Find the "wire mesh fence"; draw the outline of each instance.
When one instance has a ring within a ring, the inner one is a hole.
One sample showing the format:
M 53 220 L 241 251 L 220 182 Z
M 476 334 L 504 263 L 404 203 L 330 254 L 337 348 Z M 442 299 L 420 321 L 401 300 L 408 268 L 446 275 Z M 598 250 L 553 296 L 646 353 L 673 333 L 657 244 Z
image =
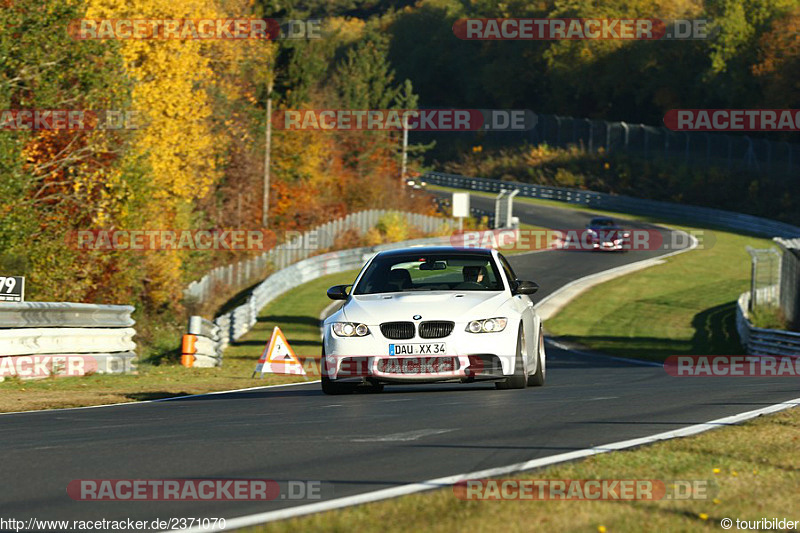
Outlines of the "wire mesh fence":
M 800 227 L 756 216 L 711 208 L 637 198 L 600 192 L 484 178 L 476 178 L 439 172 L 429 172 L 424 175 L 424 181 L 434 185 L 492 193 L 498 193 L 502 190 L 511 188 L 519 190 L 519 197 L 537 198 L 581 205 L 592 208 L 647 216 L 679 221 L 683 223 L 687 221 L 772 237 L 778 236 L 792 238 L 800 236 Z
M 664 127 L 544 114 L 537 114 L 537 126 L 530 130 L 516 134 L 503 133 L 505 140 L 526 141 L 535 145 L 547 144 L 554 147 L 565 148 L 575 146 L 589 152 L 626 153 L 647 158 L 660 158 L 693 167 L 707 168 L 714 167 L 730 170 L 745 171 L 788 178 L 800 173 L 800 144 L 772 140 L 743 135 L 708 132 L 675 132 Z M 501 138 L 498 133 L 494 139 Z
M 780 270 L 780 287 L 779 296 L 781 309 L 788 324 L 797 331 L 800 331 L 800 238 L 790 239 L 775 238 L 775 240 L 782 250 L 782 256 Z
M 777 248 L 757 249 L 747 246 L 746 248 L 751 257 L 751 287 L 749 304 L 751 310 L 759 306 L 765 306 L 774 307 L 779 305 L 781 255 Z

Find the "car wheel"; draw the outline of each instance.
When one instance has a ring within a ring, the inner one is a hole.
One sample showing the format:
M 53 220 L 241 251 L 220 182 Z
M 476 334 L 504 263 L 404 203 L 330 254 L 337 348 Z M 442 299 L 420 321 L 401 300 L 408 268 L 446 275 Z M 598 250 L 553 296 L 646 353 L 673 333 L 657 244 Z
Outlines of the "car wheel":
M 540 327 L 537 355 L 537 369 L 535 373 L 529 376 L 527 382 L 529 386 L 540 386 L 544 385 L 546 373 L 546 356 L 543 333 Z
M 527 378 L 523 354 L 527 349 L 525 342 L 523 326 L 524 325 L 520 324 L 516 352 L 514 374 L 502 381 L 496 383 L 496 388 L 501 390 L 514 389 L 524 389 L 527 385 Z
M 353 393 L 357 384 L 349 383 L 338 383 L 330 379 L 327 374 L 325 353 L 323 352 L 321 356 L 320 366 L 321 380 L 321 388 L 324 393 L 330 395 L 341 395 Z

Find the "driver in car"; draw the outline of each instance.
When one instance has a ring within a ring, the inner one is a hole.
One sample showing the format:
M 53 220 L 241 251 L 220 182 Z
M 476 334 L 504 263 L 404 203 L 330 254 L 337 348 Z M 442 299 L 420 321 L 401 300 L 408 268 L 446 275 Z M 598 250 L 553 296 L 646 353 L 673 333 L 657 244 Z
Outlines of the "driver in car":
M 462 272 L 465 283 L 477 283 L 484 286 L 488 286 L 487 272 L 485 266 L 476 265 L 472 266 L 467 266 L 463 267 Z

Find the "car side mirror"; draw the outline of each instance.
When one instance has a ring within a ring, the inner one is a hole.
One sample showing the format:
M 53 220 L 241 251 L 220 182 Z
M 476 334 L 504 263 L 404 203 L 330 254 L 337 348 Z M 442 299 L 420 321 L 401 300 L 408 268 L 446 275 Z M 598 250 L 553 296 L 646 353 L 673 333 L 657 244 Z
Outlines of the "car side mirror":
M 533 294 L 537 292 L 539 288 L 538 284 L 532 281 L 528 281 L 516 280 L 516 284 L 512 292 L 514 295 L 521 294 L 528 295 Z
M 346 300 L 348 297 L 347 288 L 351 287 L 351 285 L 339 285 L 331 287 L 327 290 L 327 295 L 329 299 L 336 300 Z

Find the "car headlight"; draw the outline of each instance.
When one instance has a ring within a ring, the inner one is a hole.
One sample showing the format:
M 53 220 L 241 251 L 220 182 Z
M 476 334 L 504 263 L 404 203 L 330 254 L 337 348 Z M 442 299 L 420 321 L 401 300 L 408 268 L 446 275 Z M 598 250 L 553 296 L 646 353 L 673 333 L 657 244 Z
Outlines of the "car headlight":
M 362 337 L 368 335 L 370 332 L 367 326 L 362 323 L 340 322 L 336 322 L 332 324 L 332 329 L 335 335 L 342 337 Z
M 493 318 L 478 320 L 474 320 L 468 323 L 466 331 L 473 333 L 490 333 L 503 331 L 507 325 L 508 319 L 504 317 Z

